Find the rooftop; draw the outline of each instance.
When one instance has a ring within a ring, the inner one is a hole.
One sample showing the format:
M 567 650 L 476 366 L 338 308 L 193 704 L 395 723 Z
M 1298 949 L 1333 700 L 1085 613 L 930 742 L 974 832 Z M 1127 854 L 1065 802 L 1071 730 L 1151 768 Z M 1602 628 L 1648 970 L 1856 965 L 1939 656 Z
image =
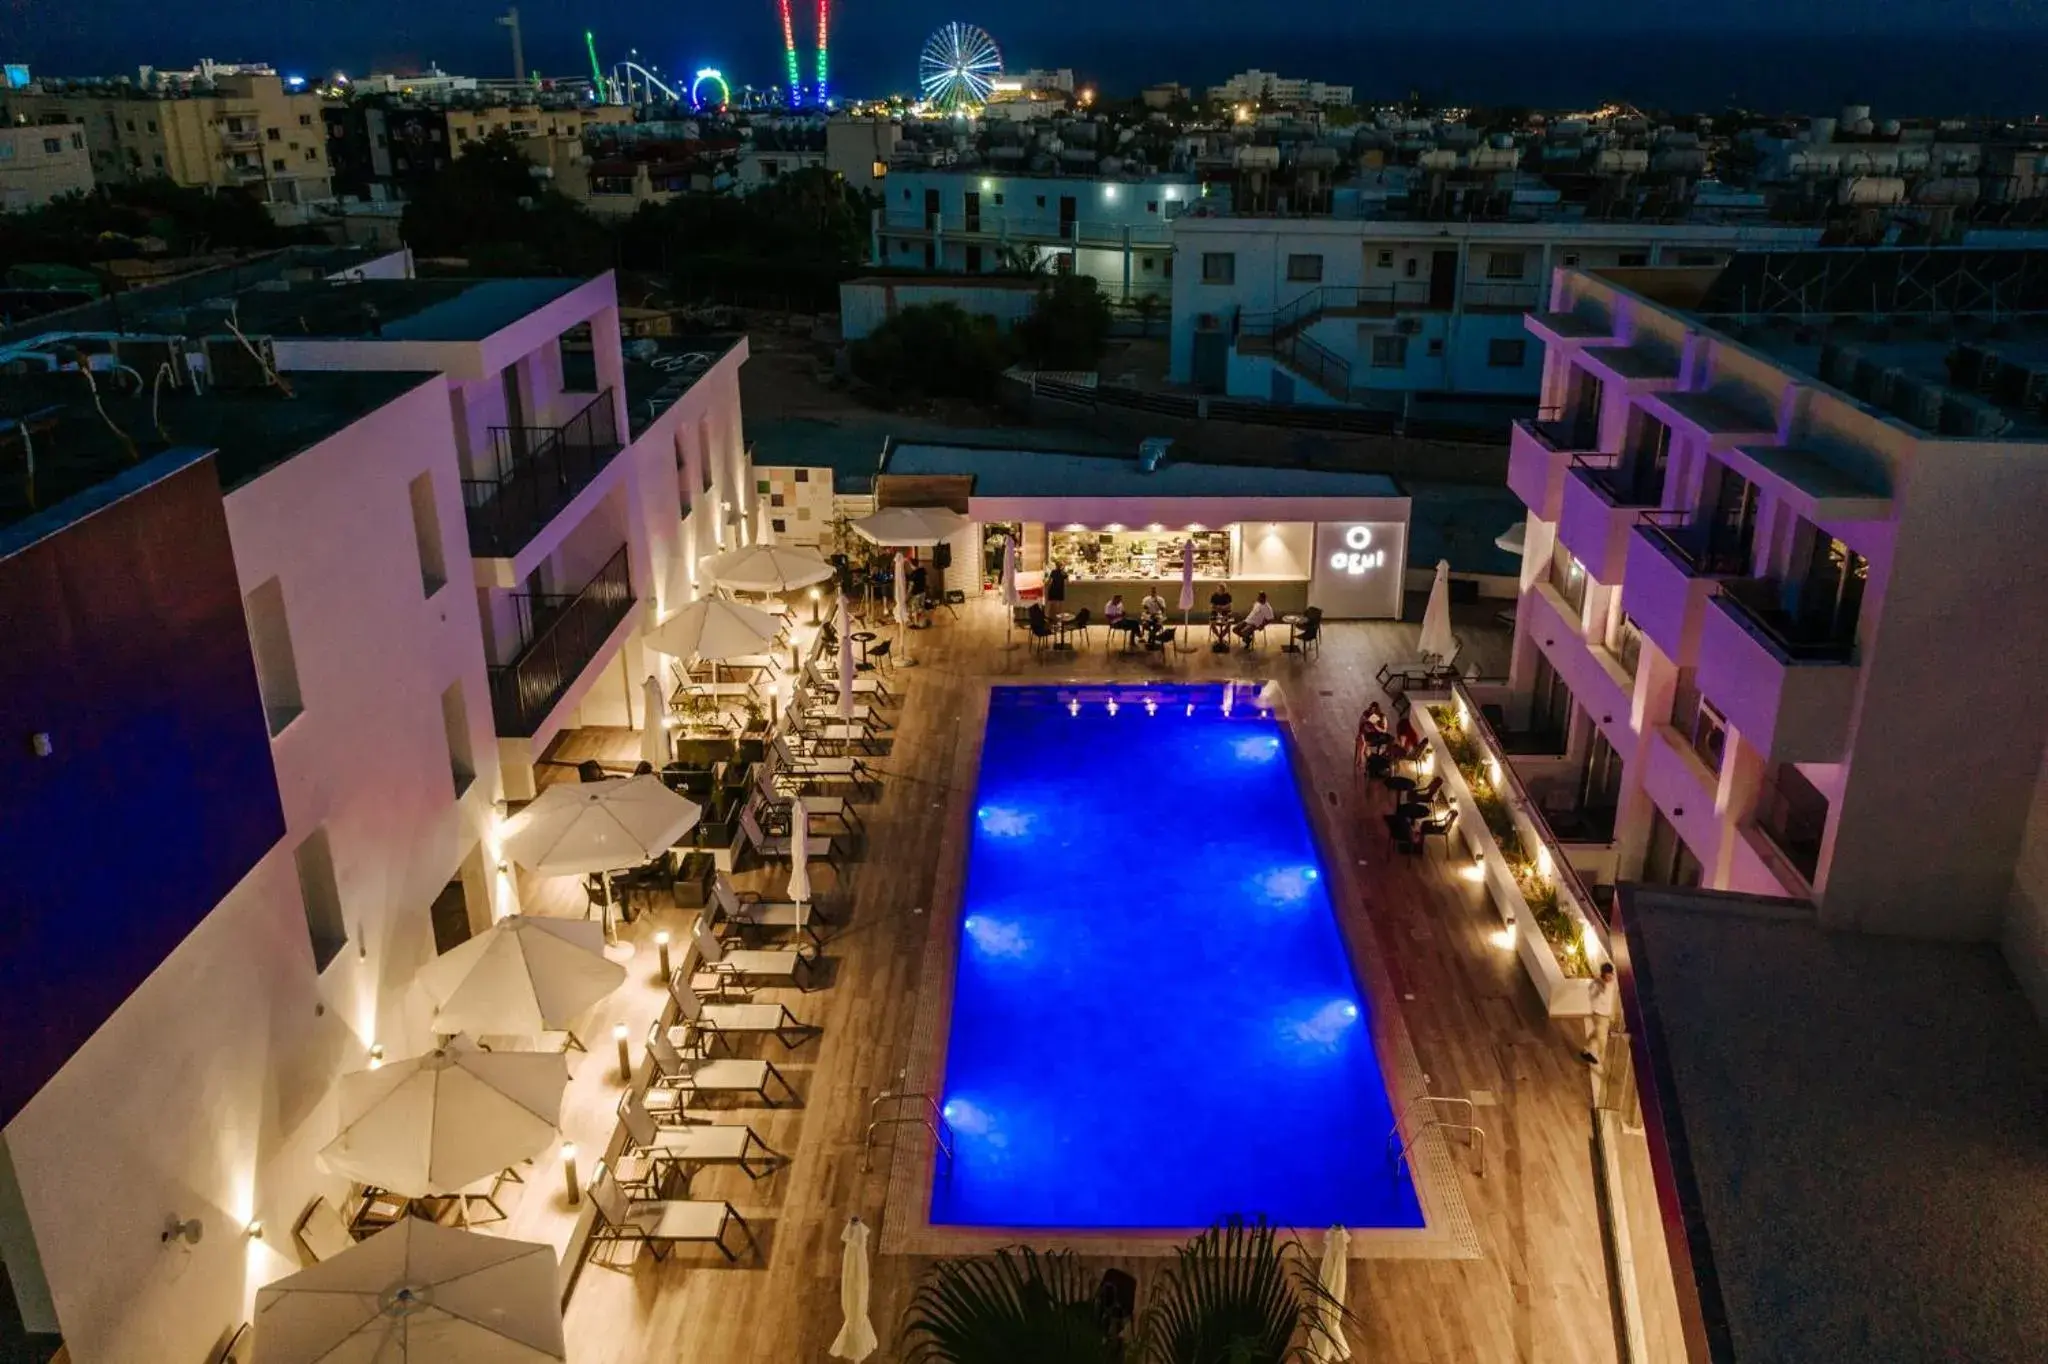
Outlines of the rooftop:
M 358 338 L 434 342 L 480 341 L 588 282 L 582 276 L 508 279 L 438 279 L 277 282 L 243 290 L 234 296 L 237 323 L 244 333 L 290 338 Z M 129 324 L 153 331 L 191 335 L 221 331 L 229 310 L 216 298 L 169 309 L 155 309 Z
M 1679 1207 L 1665 1209 L 1665 1223 L 1690 1252 L 1699 1321 L 1714 1360 L 1956 1360 L 1995 1364 L 2037 1359 L 2048 1332 L 2048 1201 L 2040 1196 L 2040 1171 L 2048 1166 L 2048 1052 L 2042 1030 L 1994 946 L 1830 933 L 1796 902 L 1630 886 L 1620 902 L 1628 942 L 1625 982 L 1647 1128 Z
M 640 338 L 627 341 L 622 350 L 630 439 L 636 439 L 744 338 L 738 334 L 688 337 Z M 563 356 L 564 378 L 594 392 L 596 385 L 595 361 L 590 351 L 565 345 Z
M 110 374 L 97 375 L 104 419 L 82 372 L 73 370 L 0 377 L 0 527 L 9 527 L 89 491 L 158 454 L 180 448 L 214 449 L 223 490 L 232 489 L 339 431 L 433 377 L 429 374 L 382 372 L 286 372 L 290 396 L 276 388 L 211 388 L 198 397 L 186 388 L 165 387 L 153 415 L 151 394 L 134 390 Z M 33 495 L 30 480 L 24 428 L 33 444 Z
M 1002 497 L 1280 498 L 1356 498 L 1405 496 L 1402 486 L 1388 475 L 1329 470 L 1177 461 L 1171 455 L 1152 473 L 1143 472 L 1135 458 L 1067 451 L 935 443 L 892 443 L 884 452 L 881 473 L 904 475 L 972 475 L 975 496 Z

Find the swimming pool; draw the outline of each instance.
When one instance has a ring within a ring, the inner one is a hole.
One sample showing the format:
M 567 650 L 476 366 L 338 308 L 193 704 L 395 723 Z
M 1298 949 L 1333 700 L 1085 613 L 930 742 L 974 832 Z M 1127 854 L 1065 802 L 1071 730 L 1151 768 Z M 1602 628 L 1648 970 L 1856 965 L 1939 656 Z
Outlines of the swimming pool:
M 992 689 L 967 857 L 942 1095 L 955 1155 L 935 1161 L 930 1218 L 933 1225 L 1134 1230 L 1203 1227 L 1229 1214 L 1264 1215 L 1279 1225 L 1420 1228 L 1424 1221 L 1410 1177 L 1384 1155 L 1392 1117 L 1368 1022 L 1279 723 L 1257 712 L 1252 688 L 1212 685 L 1120 690 L 1001 686 Z

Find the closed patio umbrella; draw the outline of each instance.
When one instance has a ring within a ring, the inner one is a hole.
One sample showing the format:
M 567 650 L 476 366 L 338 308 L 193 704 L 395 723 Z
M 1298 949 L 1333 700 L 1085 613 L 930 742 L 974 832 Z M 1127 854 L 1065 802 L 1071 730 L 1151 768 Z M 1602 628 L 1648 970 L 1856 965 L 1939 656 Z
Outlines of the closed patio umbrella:
M 1448 664 L 1457 654 L 1458 644 L 1451 631 L 1449 592 L 1450 565 L 1441 559 L 1436 567 L 1435 575 L 1425 609 L 1418 648 L 1421 656 Z
M 756 545 L 732 550 L 709 557 L 702 565 L 716 583 L 731 590 L 771 594 L 784 592 L 822 582 L 834 576 L 833 566 L 810 551 L 790 547 Z
M 837 611 L 838 669 L 838 702 L 839 716 L 842 723 L 850 723 L 853 715 L 855 683 L 854 643 L 852 639 L 850 611 L 847 597 L 843 592 L 839 598 Z
M 786 891 L 789 899 L 800 907 L 798 913 L 800 919 L 807 918 L 807 908 L 812 892 L 808 870 L 808 833 L 807 810 L 802 797 L 792 800 L 790 843 L 791 869 Z
M 965 529 L 969 523 L 967 518 L 945 508 L 929 507 L 890 507 L 849 523 L 852 529 L 868 541 L 881 546 L 922 548 L 933 547 Z
M 896 652 L 900 666 L 912 666 L 914 661 L 909 654 L 907 627 L 909 615 L 906 559 L 899 551 L 894 557 L 894 614 L 897 626 L 897 639 Z
M 1190 628 L 1189 619 L 1196 600 L 1194 583 L 1196 555 L 1194 541 L 1190 538 L 1183 543 L 1181 582 L 1181 589 L 1179 595 L 1179 607 L 1183 612 L 1182 638 L 1178 647 L 1184 651 L 1192 649 L 1193 645 L 1189 635 Z
M 1495 538 L 1496 547 L 1520 560 L 1526 552 L 1526 521 L 1521 521 L 1511 527 Z
M 566 1359 L 555 1252 L 550 1246 L 443 1227 L 419 1218 L 405 1218 L 332 1258 L 262 1287 L 255 1297 L 254 1364 L 542 1364 Z
M 655 775 L 647 775 L 589 783 L 559 783 L 548 788 L 509 824 L 503 850 L 514 861 L 537 875 L 573 875 L 600 874 L 641 865 L 672 848 L 700 820 L 701 808 L 672 791 Z M 612 941 L 609 877 L 605 878 L 605 937 Z
M 1347 1292 L 1348 1272 L 1348 1232 L 1341 1226 L 1333 1226 L 1327 1231 L 1318 1280 L 1323 1296 L 1314 1306 L 1314 1327 L 1309 1344 L 1310 1356 L 1320 1364 L 1328 1364 L 1349 1359 L 1352 1353 L 1343 1331 L 1342 1305 Z
M 829 1348 L 830 1356 L 859 1362 L 878 1349 L 878 1339 L 869 1318 L 870 1274 L 867 1227 L 857 1216 L 850 1219 L 842 1235 L 842 1271 L 840 1297 L 843 1316 L 842 1328 Z
M 512 915 L 422 967 L 416 978 L 438 1008 L 431 1025 L 440 1034 L 535 1036 L 549 1031 L 568 1031 L 576 1020 L 624 981 L 625 968 L 603 956 L 602 930 L 588 921 Z
M 568 1074 L 566 1055 L 559 1052 L 488 1052 L 459 1037 L 435 1051 L 342 1076 L 337 1088 L 341 1116 L 340 1133 L 319 1153 L 328 1170 L 371 1185 L 414 1197 L 452 1194 L 485 1177 L 541 1154 L 554 1143 Z
M 670 759 L 667 719 L 667 705 L 659 679 L 650 673 L 643 682 L 643 723 L 640 742 L 640 758 L 660 771 Z

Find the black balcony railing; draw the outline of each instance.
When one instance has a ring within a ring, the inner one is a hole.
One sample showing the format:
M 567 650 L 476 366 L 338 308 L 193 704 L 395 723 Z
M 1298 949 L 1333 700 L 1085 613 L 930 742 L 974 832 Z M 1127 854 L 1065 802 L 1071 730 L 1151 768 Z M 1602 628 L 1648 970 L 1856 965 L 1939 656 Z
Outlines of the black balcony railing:
M 1753 819 L 1756 826 L 1811 885 L 1817 873 L 1829 810 L 1829 801 L 1794 768 L 1781 768 L 1776 779 L 1761 790 Z
M 1283 339 L 1276 348 L 1290 366 L 1308 378 L 1328 395 L 1347 402 L 1350 394 L 1350 365 L 1334 353 L 1305 335 L 1295 335 Z
M 511 557 L 598 475 L 621 448 L 611 390 L 606 389 L 560 427 L 491 427 L 488 464 L 479 477 L 462 481 L 472 553 L 479 557 Z
M 1573 469 L 1599 492 L 1610 505 L 1618 507 L 1656 507 L 1662 499 L 1663 473 L 1642 460 L 1619 454 L 1590 452 L 1574 454 L 1571 459 Z
M 1723 583 L 1718 594 L 1737 623 L 1788 662 L 1845 663 L 1855 661 L 1855 617 L 1808 620 L 1787 610 L 1785 585 L 1774 579 L 1742 579 Z
M 536 632 L 512 664 L 488 670 L 496 733 L 505 737 L 531 737 L 635 603 L 623 546 L 577 595 L 567 598 L 546 597 L 521 603 L 523 619 L 533 620 Z
M 1748 539 L 1693 511 L 1685 509 L 1651 510 L 1642 512 L 1639 522 L 1653 539 L 1692 573 L 1699 576 L 1733 576 L 1747 573 L 1751 568 L 1752 546 Z

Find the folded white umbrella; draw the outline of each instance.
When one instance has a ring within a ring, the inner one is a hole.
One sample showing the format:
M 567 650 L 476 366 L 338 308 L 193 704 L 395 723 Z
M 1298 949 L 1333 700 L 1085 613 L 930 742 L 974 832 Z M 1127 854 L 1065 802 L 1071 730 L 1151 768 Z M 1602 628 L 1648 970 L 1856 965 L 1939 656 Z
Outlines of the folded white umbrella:
M 773 527 L 772 504 L 763 499 L 758 505 L 758 525 L 755 542 L 758 546 L 772 545 L 775 539 Z
M 459 1037 L 440 1049 L 341 1077 L 337 1089 L 341 1117 L 340 1132 L 319 1154 L 329 1171 L 407 1196 L 449 1195 L 478 1180 L 543 1153 L 556 1139 L 562 1097 L 568 1081 L 567 1056 L 558 1052 L 488 1052 Z
M 545 1032 L 569 1030 L 574 1022 L 625 980 L 625 968 L 603 956 L 602 930 L 584 920 L 512 915 L 424 966 L 416 977 L 438 1009 L 431 1026 L 439 1034 L 535 1036 Z
M 1350 1359 L 1352 1352 L 1343 1332 L 1342 1307 L 1347 1291 L 1348 1273 L 1348 1232 L 1341 1226 L 1332 1226 L 1326 1234 L 1318 1282 L 1326 1296 L 1314 1305 L 1315 1327 L 1309 1345 L 1311 1357 L 1320 1364 Z
M 566 1359 L 555 1251 L 549 1246 L 442 1227 L 418 1218 L 405 1218 L 328 1260 L 262 1287 L 255 1298 L 255 1364 L 538 1364 Z
M 1196 597 L 1194 584 L 1196 560 L 1195 542 L 1191 538 L 1183 542 L 1181 585 L 1179 596 L 1179 607 L 1183 612 L 1182 638 L 1177 647 L 1184 651 L 1192 648 L 1189 619 Z
M 854 531 L 871 542 L 885 547 L 933 547 L 965 529 L 969 523 L 967 518 L 948 509 L 933 507 L 890 507 L 849 523 Z
M 859 1362 L 878 1349 L 878 1339 L 869 1318 L 870 1274 L 867 1226 L 854 1216 L 843 1232 L 841 1299 L 843 1325 L 829 1349 L 830 1356 Z
M 1425 609 L 1418 648 L 1420 655 L 1446 663 L 1456 655 L 1458 645 L 1451 629 L 1449 591 L 1450 565 L 1441 559 L 1436 567 L 1435 575 Z
M 1520 558 L 1526 553 L 1526 520 L 1516 523 L 1497 537 L 1495 541 L 1496 546 L 1508 554 Z
M 852 639 L 850 611 L 846 596 L 842 593 L 839 597 L 836 628 L 839 654 L 838 665 L 838 701 L 839 715 L 842 722 L 850 723 L 853 716 L 855 681 L 854 643 Z
M 813 553 L 795 548 L 757 545 L 728 551 L 705 559 L 703 566 L 715 583 L 733 590 L 763 593 L 779 593 L 825 581 L 834 576 L 833 566 Z
M 899 665 L 908 666 L 912 661 L 908 654 L 907 625 L 909 614 L 906 559 L 902 552 L 894 554 L 894 616 L 897 624 L 896 649 Z
M 646 636 L 647 646 L 672 657 L 715 661 L 761 652 L 773 643 L 780 631 L 780 624 L 774 616 L 757 608 L 723 598 L 707 597 L 686 605 L 650 630 Z
M 667 720 L 667 703 L 659 679 L 651 674 L 643 681 L 643 723 L 640 741 L 640 757 L 659 772 L 670 760 Z
M 583 875 L 639 866 L 670 849 L 699 822 L 701 808 L 666 787 L 657 775 L 644 775 L 591 783 L 559 783 L 547 788 L 508 825 L 503 847 L 507 856 L 536 875 Z M 606 879 L 606 940 L 611 939 L 610 887 Z
M 807 905 L 813 895 L 808 870 L 808 813 L 802 798 L 798 797 L 792 801 L 790 843 L 791 869 L 786 892 L 790 900 L 799 906 L 798 915 L 800 919 L 807 917 Z

